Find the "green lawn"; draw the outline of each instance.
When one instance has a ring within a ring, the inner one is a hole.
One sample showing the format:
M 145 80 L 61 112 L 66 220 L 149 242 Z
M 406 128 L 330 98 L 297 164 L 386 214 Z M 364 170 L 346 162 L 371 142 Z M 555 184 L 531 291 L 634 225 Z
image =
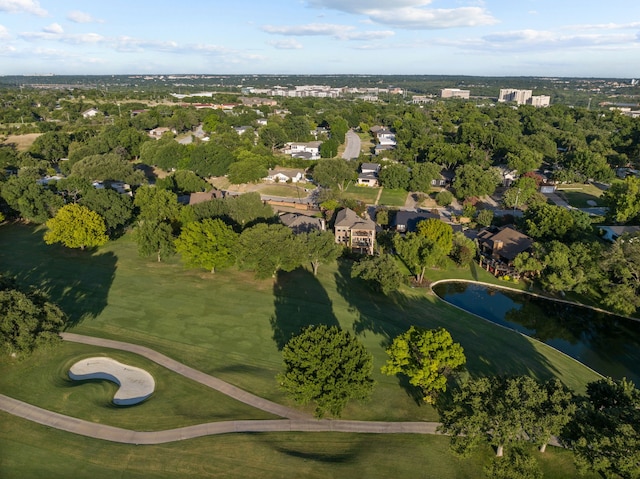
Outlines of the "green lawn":
M 293 185 L 283 184 L 277 184 L 273 185 L 268 185 L 263 187 L 259 189 L 260 194 L 270 196 L 284 197 L 293 198 L 306 198 L 308 194 L 305 190 L 305 188 Z
M 384 205 L 392 207 L 403 207 L 406 201 L 408 193 L 406 190 L 400 189 L 395 189 L 383 188 L 379 202 L 380 205 Z
M 480 449 L 468 459 L 460 459 L 450 454 L 447 438 L 438 436 L 313 433 L 285 433 L 233 434 L 207 437 L 155 446 L 131 446 L 90 439 L 46 427 L 0 412 L 0 474 L 5 479 L 39 479 L 45 477 L 67 477 L 101 479 L 122 478 L 239 478 L 254 477 L 264 479 L 290 477 L 319 478 L 392 478 L 474 479 L 482 477 L 482 468 L 492 455 L 490 448 Z M 576 476 L 570 452 L 550 447 L 544 455 L 533 452 L 543 469 L 545 479 L 562 479 Z M 585 479 L 593 479 L 597 476 L 586 475 Z
M 353 199 L 361 201 L 367 204 L 374 204 L 378 194 L 380 188 L 376 188 L 365 186 L 357 186 L 353 184 L 350 184 L 343 193 L 344 197 Z
M 585 208 L 593 205 L 588 202 L 594 202 L 596 206 L 604 206 L 604 203 L 601 197 L 604 191 L 592 184 L 568 184 L 566 185 L 561 185 L 557 191 L 571 206 L 578 208 Z
M 164 264 L 139 258 L 128 235 L 92 253 L 68 250 L 59 246 L 46 246 L 42 240 L 43 230 L 25 226 L 7 225 L 0 227 L 0 272 L 14 276 L 20 284 L 39 286 L 71 316 L 73 332 L 143 344 L 198 369 L 277 402 L 290 405 L 274 378 L 281 368 L 280 346 L 304 325 L 319 323 L 338 324 L 355 332 L 374 357 L 376 387 L 370 402 L 349 404 L 342 415 L 346 419 L 385 420 L 437 420 L 437 412 L 415 400 L 416 392 L 397 378 L 384 376 L 379 372 L 387 357 L 384 349 L 391 339 L 414 324 L 429 327 L 446 327 L 465 350 L 470 374 L 531 374 L 544 379 L 555 375 L 579 393 L 596 375 L 578 363 L 544 345 L 450 307 L 425 290 L 406 288 L 389 299 L 368 291 L 360 281 L 351 279 L 348 263 L 321 267 L 317 278 L 304 269 L 280 275 L 274 280 L 254 280 L 252 274 L 233 270 L 216 273 L 184 269 L 176 257 Z M 79 416 L 115 425 L 134 424 L 142 430 L 217 420 L 266 417 L 263 413 L 226 399 L 222 401 L 217 393 L 184 380 L 137 356 L 66 343 L 60 350 L 14 364 L 0 363 L 0 392 L 70 415 L 74 408 Z M 331 435 L 262 435 L 209 438 L 153 448 L 131 448 L 81 439 L 87 450 L 99 451 L 85 475 L 108 476 L 112 466 L 118 471 L 145 466 L 132 465 L 140 450 L 149 450 L 149 459 L 161 464 L 179 464 L 202 475 L 220 466 L 231 476 L 239 476 L 232 463 L 244 468 L 256 463 L 272 472 L 252 468 L 249 477 L 281 477 L 288 468 L 295 467 L 296 476 L 306 476 L 305 471 L 322 476 L 349 477 L 348 471 L 365 471 L 358 476 L 387 477 L 398 468 L 388 466 L 407 442 L 412 464 L 440 460 L 441 455 L 428 453 L 424 444 L 444 438 L 432 438 Z M 63 375 L 72 361 L 91 354 L 108 354 L 120 360 L 149 369 L 159 382 L 159 391 L 147 403 L 120 411 L 107 405 L 114 386 L 102 381 L 70 386 Z M 31 457 L 32 452 L 44 462 L 59 453 L 60 459 L 50 461 L 68 472 L 91 453 L 76 454 L 76 461 L 62 459 L 74 453 L 66 443 L 74 443 L 75 436 L 12 419 L 2 426 L 0 470 L 10 463 L 16 475 L 22 463 L 27 477 L 36 475 L 39 466 Z M 442 467 L 448 471 L 431 477 L 477 477 L 477 468 L 466 472 L 448 456 Z M 237 451 L 227 460 L 218 454 L 218 445 L 237 444 Z M 409 472 L 423 469 L 400 468 L 397 477 L 415 477 Z M 459 273 L 482 278 L 483 270 Z M 146 477 L 163 471 L 150 465 Z M 79 405 L 85 400 L 95 404 L 96 410 Z M 144 411 L 148 418 L 136 418 L 134 411 Z M 288 450 L 291 444 L 310 451 Z M 175 393 L 188 390 L 187 399 Z M 165 477 L 171 477 L 171 467 L 167 466 Z M 331 441 L 339 437 L 340 448 Z

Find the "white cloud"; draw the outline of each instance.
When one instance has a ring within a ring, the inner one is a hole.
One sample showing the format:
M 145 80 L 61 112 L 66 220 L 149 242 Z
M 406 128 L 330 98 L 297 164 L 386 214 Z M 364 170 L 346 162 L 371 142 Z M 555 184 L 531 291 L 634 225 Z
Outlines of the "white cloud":
M 584 30 L 615 30 L 636 29 L 640 28 L 640 22 L 630 22 L 632 23 L 620 24 L 615 23 L 599 24 L 568 25 L 570 26 L 563 27 L 568 30 L 575 30 L 579 31 Z
M 47 11 L 40 7 L 38 0 L 0 0 L 0 12 L 15 13 L 27 13 L 43 17 L 48 15 Z
M 309 0 L 309 6 L 332 9 L 353 14 L 365 15 L 374 22 L 404 29 L 440 29 L 491 25 L 499 22 L 482 5 L 445 9 L 426 8 L 431 4 L 433 0 Z
M 302 49 L 303 45 L 294 39 L 284 39 L 286 40 L 268 41 L 267 43 L 275 48 L 280 49 Z
M 0 25 L 0 40 L 5 40 L 10 38 L 10 35 L 7 29 L 7 28 L 2 25 Z
M 52 24 L 43 28 L 43 32 L 55 34 L 61 34 L 65 33 L 63 28 L 60 24 L 56 23 L 52 23 Z
M 288 36 L 330 36 L 339 40 L 366 40 L 386 38 L 394 35 L 394 31 L 357 31 L 354 26 L 335 24 L 307 24 L 305 25 L 279 26 L 267 25 L 262 27 L 263 31 L 272 34 L 278 34 Z
M 452 9 L 427 9 L 411 7 L 404 7 L 391 10 L 370 10 L 365 13 L 373 20 L 378 23 L 387 24 L 398 28 L 411 29 L 442 29 L 464 27 L 472 27 L 495 24 L 499 22 L 481 7 L 464 7 Z
M 106 38 L 98 34 L 93 33 L 77 34 L 53 33 L 53 32 L 44 31 L 42 32 L 26 32 L 19 34 L 19 37 L 28 41 L 48 40 L 53 41 L 59 41 L 65 43 L 77 45 L 80 44 L 90 44 L 105 43 Z
M 345 0 L 309 0 L 309 5 L 314 7 L 332 9 L 342 11 L 348 13 L 356 13 L 361 14 L 368 10 L 385 9 L 393 9 L 407 7 L 414 7 L 425 6 L 433 2 L 430 0 Z
M 68 13 L 66 18 L 71 21 L 75 23 L 103 23 L 103 21 L 99 19 L 94 18 L 91 14 L 75 10 L 77 11 L 72 11 Z

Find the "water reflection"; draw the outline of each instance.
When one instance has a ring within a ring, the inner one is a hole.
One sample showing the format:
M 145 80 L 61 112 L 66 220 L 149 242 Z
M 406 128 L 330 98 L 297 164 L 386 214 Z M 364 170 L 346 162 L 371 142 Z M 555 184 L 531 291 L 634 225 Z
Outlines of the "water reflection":
M 619 379 L 623 377 L 633 380 L 636 385 L 640 385 L 640 322 L 578 306 L 537 297 L 525 293 L 513 292 L 471 283 L 453 282 L 447 282 L 434 285 L 434 292 L 445 301 L 500 325 L 513 329 L 542 341 L 576 359 L 602 374 Z

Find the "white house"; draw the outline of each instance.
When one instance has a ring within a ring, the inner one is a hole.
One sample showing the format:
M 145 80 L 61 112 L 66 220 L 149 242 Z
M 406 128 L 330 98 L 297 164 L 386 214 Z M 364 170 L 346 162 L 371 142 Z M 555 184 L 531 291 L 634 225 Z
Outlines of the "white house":
M 320 159 L 320 145 L 323 143 L 320 141 L 313 141 L 309 142 L 292 142 L 286 143 L 282 153 L 288 154 L 295 158 L 302 158 L 311 160 Z
M 81 113 L 83 117 L 83 118 L 88 119 L 86 118 L 91 118 L 95 116 L 101 111 L 94 107 L 84 111 Z
M 302 182 L 306 182 L 305 169 L 300 169 L 286 168 L 276 167 L 276 168 L 268 170 L 268 174 L 265 179 L 266 181 L 281 182 L 289 182 L 295 183 Z

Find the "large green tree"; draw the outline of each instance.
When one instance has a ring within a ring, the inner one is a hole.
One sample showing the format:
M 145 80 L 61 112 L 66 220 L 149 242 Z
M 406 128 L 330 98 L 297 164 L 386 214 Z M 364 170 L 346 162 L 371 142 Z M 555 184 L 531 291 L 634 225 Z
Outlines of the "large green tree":
M 69 204 L 59 209 L 55 217 L 47 221 L 46 225 L 48 230 L 44 235 L 44 240 L 47 244 L 60 243 L 69 248 L 79 248 L 83 250 L 87 247 L 94 247 L 104 245 L 108 240 L 106 233 L 106 227 L 103 218 L 97 213 L 84 206 L 77 204 Z
M 137 244 L 139 255 L 145 257 L 155 255 L 159 263 L 164 258 L 175 254 L 175 246 L 172 225 L 165 221 L 141 220 L 134 231 L 134 239 Z
M 10 208 L 18 213 L 26 222 L 43 223 L 55 215 L 59 208 L 63 206 L 64 200 L 49 189 L 41 185 L 37 184 L 33 178 L 26 176 L 12 176 L 5 182 L 0 184 L 0 194 Z
M 453 187 L 457 198 L 462 199 L 472 197 L 480 197 L 493 194 L 500 181 L 500 175 L 495 168 L 486 169 L 477 164 L 470 163 L 458 167 L 455 171 L 456 176 L 453 183 Z
M 311 264 L 314 276 L 316 277 L 320 264 L 327 264 L 335 261 L 340 256 L 342 249 L 340 245 L 336 244 L 334 235 L 330 232 L 326 231 L 312 231 L 301 235 L 297 236 L 301 244 L 302 254 L 306 259 Z
M 18 355 L 27 355 L 37 348 L 54 344 L 60 341 L 59 333 L 64 327 L 66 320 L 65 314 L 55 304 L 48 302 L 40 293 L 33 293 L 27 294 L 18 290 L 0 287 L 0 348 L 5 354 Z
M 608 216 L 614 221 L 618 223 L 625 223 L 634 219 L 640 215 L 640 179 L 633 176 L 629 176 L 623 181 L 616 181 L 612 183 L 610 187 L 603 196 L 603 198 L 609 209 Z
M 144 186 L 137 190 L 135 195 L 134 204 L 139 210 L 139 219 L 153 222 L 168 221 L 172 221 L 179 217 L 179 205 L 177 201 L 177 196 L 175 193 L 159 188 Z
M 205 220 L 188 223 L 182 230 L 179 236 L 175 241 L 176 251 L 181 254 L 186 266 L 197 268 L 201 267 L 210 270 L 212 274 L 218 269 L 232 266 L 235 262 L 235 250 L 237 246 L 238 236 L 232 228 L 219 219 L 203 219 Z
M 351 276 L 360 278 L 366 281 L 371 285 L 373 290 L 378 291 L 386 295 L 399 289 L 403 281 L 403 275 L 393 257 L 387 254 L 384 254 L 365 258 L 353 264 L 351 271 Z
M 110 188 L 101 189 L 97 189 L 90 187 L 78 202 L 80 204 L 99 214 L 103 219 L 108 233 L 111 234 L 129 223 L 133 214 L 133 202 L 130 196 L 125 194 L 121 194 Z
M 615 478 L 632 479 L 640 477 L 640 392 L 633 383 L 624 379 L 619 381 L 606 378 L 587 384 L 587 395 L 580 404 L 574 420 L 569 425 L 566 437 L 573 452 L 577 466 L 582 471 L 591 470 L 607 478 Z
M 255 271 L 256 277 L 261 278 L 274 277 L 279 270 L 290 271 L 300 266 L 302 262 L 302 249 L 301 244 L 289 228 L 283 225 L 261 223 L 244 230 L 240 236 L 238 258 L 242 267 Z
M 329 188 L 337 188 L 342 192 L 350 182 L 356 179 L 356 173 L 353 165 L 342 159 L 323 159 L 318 161 L 317 165 L 313 168 L 313 178 L 315 182 L 322 186 Z
M 429 192 L 432 186 L 432 181 L 439 178 L 442 167 L 436 163 L 430 162 L 416 164 L 411 170 L 411 176 L 409 186 L 410 191 L 421 192 Z
M 537 422 L 537 415 L 547 399 L 546 390 L 534 379 L 528 376 L 517 377 L 483 377 L 469 380 L 460 388 L 454 392 L 451 403 L 446 406 L 441 415 L 442 426 L 440 430 L 451 435 L 452 448 L 456 453 L 465 454 L 469 452 L 480 443 L 486 441 L 496 448 L 496 456 L 502 456 L 505 446 L 517 444 L 523 441 L 525 431 L 532 431 Z
M 574 218 L 566 208 L 554 205 L 543 203 L 539 203 L 530 207 L 525 213 L 524 218 L 525 232 L 530 236 L 536 239 L 543 239 L 547 240 L 558 239 L 562 239 L 568 232 L 572 230 L 574 223 Z
M 322 417 L 327 413 L 338 417 L 350 399 L 365 399 L 369 397 L 374 385 L 372 374 L 373 363 L 372 356 L 366 349 L 350 332 L 342 330 L 334 326 L 319 325 L 306 327 L 300 334 L 291 338 L 282 350 L 285 369 L 277 378 L 280 385 L 297 402 L 304 405 L 314 403 L 316 407 L 315 412 L 316 417 Z
M 379 175 L 379 179 L 383 187 L 393 189 L 403 189 L 407 190 L 409 185 L 410 175 L 409 169 L 404 164 L 391 164 L 382 169 Z
M 604 294 L 604 304 L 621 314 L 632 315 L 640 306 L 640 235 L 623 235 L 607 250 L 603 254 L 600 265 L 603 275 L 601 283 L 601 289 Z
M 409 379 L 410 384 L 421 389 L 425 402 L 432 403 L 440 392 L 446 391 L 447 377 L 454 371 L 464 366 L 466 359 L 462 346 L 454 342 L 449 332 L 442 328 L 430 330 L 413 325 L 408 331 L 396 337 L 386 351 L 389 357 L 386 363 L 382 368 L 383 373 L 388 375 L 405 374 Z

